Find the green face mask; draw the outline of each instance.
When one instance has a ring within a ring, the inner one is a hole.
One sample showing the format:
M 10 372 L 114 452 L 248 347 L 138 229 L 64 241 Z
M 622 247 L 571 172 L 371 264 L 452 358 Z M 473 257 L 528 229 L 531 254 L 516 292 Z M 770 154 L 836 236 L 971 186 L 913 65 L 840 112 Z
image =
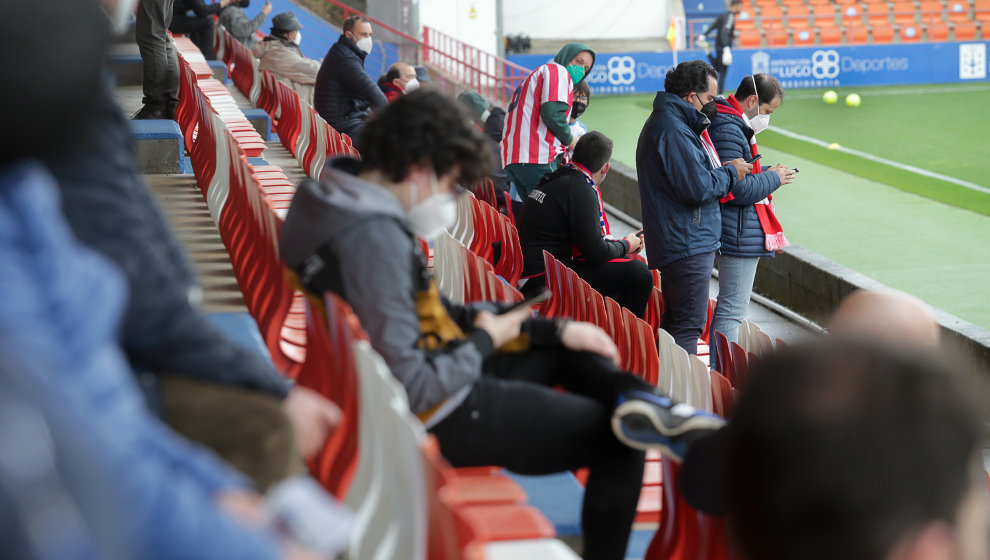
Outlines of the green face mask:
M 581 81 L 585 75 L 585 70 L 583 66 L 579 65 L 571 65 L 566 68 L 571 78 L 573 83 L 576 84 Z

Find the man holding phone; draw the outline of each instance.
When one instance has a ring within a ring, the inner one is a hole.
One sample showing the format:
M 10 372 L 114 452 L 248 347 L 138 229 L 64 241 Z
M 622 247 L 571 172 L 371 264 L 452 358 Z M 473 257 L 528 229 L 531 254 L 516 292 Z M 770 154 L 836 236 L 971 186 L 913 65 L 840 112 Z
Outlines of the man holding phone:
M 257 32 L 273 9 L 270 0 L 266 1 L 260 12 L 252 19 L 247 16 L 243 8 L 248 8 L 250 0 L 238 0 L 219 11 L 219 22 L 234 38 L 250 49 L 258 42 Z
M 575 146 L 571 163 L 564 165 L 545 177 L 527 198 L 517 223 L 524 261 L 520 290 L 525 294 L 535 293 L 545 286 L 543 251 L 547 251 L 571 268 L 603 296 L 610 297 L 640 317 L 644 314 L 652 289 L 652 276 L 644 262 L 631 257 L 643 248 L 642 231 L 628 234 L 621 240 L 613 240 L 599 186 L 609 171 L 613 142 L 601 132 L 593 131 L 582 135 Z
M 734 95 L 716 101 L 717 112 L 709 132 L 720 159 L 725 162 L 742 156 L 753 163 L 752 173 L 737 182 L 721 203 L 721 247 L 717 255 L 719 274 L 719 294 L 711 325 L 711 332 L 722 332 L 731 343 L 737 340 L 739 327 L 747 314 L 757 267 L 760 257 L 773 257 L 775 252 L 788 244 L 774 213 L 772 194 L 776 189 L 792 182 L 796 171 L 779 164 L 764 170 L 760 167 L 756 135 L 769 126 L 770 115 L 780 106 L 785 94 L 778 80 L 767 73 L 744 77 Z M 710 346 L 710 363 L 717 368 L 717 348 L 714 344 Z

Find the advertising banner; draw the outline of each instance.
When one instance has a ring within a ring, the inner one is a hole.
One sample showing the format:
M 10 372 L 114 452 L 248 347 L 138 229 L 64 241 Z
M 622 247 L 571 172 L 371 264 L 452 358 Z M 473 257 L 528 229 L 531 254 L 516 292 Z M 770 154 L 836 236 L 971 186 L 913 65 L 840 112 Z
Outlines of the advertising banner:
M 745 76 L 754 73 L 768 73 L 778 78 L 786 89 L 963 82 L 990 80 L 990 41 L 886 45 L 838 46 L 777 49 L 733 49 L 733 61 L 725 82 L 726 89 L 734 89 Z M 597 53 L 596 64 L 587 78 L 594 94 L 623 94 L 655 92 L 663 89 L 664 74 L 673 67 L 673 52 L 632 52 L 628 53 Z M 508 59 L 527 68 L 534 68 L 551 60 L 553 55 L 514 55 Z M 706 53 L 696 50 L 678 52 L 678 60 L 707 59 Z

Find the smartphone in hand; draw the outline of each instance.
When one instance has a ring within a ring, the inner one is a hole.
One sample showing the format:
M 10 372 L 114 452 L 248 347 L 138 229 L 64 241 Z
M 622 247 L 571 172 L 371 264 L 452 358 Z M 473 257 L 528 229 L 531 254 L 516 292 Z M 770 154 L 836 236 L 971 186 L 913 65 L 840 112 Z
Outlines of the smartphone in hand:
M 504 314 L 512 312 L 522 308 L 528 308 L 533 305 L 544 301 L 550 297 L 550 291 L 544 288 L 542 291 L 511 306 L 500 313 L 500 314 Z
M 750 163 L 750 164 L 754 163 L 760 159 L 762 158 L 762 154 L 757 154 L 751 159 L 745 159 L 746 163 Z

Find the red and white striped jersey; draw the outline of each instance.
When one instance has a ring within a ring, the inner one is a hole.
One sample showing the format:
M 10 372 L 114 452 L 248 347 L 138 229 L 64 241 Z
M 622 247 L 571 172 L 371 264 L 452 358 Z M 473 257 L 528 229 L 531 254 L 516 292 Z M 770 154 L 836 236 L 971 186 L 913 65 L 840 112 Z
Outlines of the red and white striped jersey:
M 571 106 L 573 95 L 573 83 L 565 67 L 555 62 L 551 62 L 535 68 L 515 91 L 507 113 L 503 136 L 500 144 L 503 164 L 526 163 L 547 164 L 567 148 L 552 133 L 540 117 L 540 107 L 545 102 L 563 102 Z

